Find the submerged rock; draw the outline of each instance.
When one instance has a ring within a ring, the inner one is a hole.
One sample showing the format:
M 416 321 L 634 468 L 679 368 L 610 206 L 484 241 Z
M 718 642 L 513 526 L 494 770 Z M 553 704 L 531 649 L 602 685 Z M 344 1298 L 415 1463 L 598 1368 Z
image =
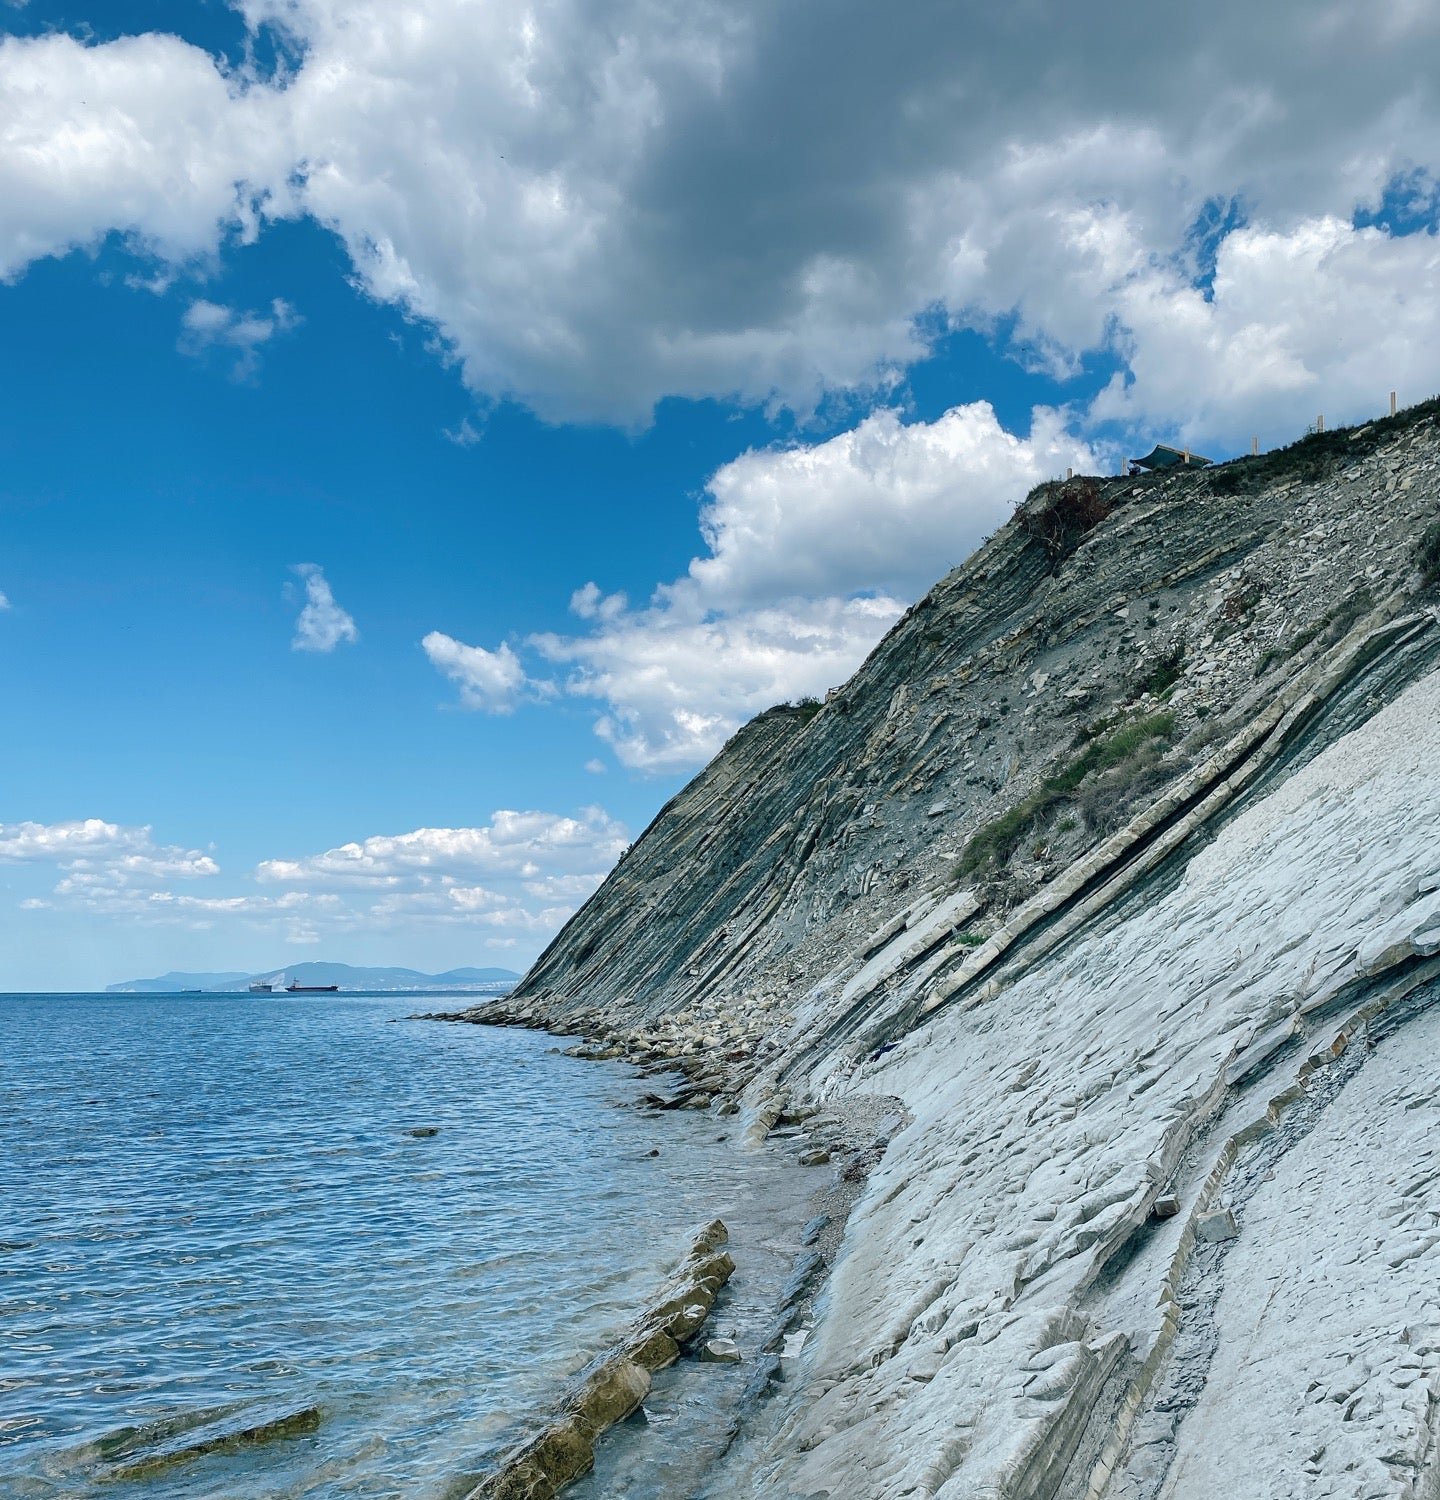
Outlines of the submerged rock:
M 234 1452 L 271 1442 L 293 1440 L 314 1433 L 321 1425 L 323 1413 L 319 1406 L 309 1406 L 243 1427 L 224 1429 L 201 1436 L 192 1437 L 190 1441 L 116 1465 L 107 1471 L 107 1478 L 132 1482 L 155 1477 L 177 1466 L 209 1455 Z
M 499 1456 L 492 1471 L 467 1493 L 466 1500 L 549 1500 L 593 1466 L 593 1444 L 602 1433 L 638 1410 L 651 1390 L 652 1374 L 676 1362 L 682 1345 L 702 1328 L 718 1293 L 735 1269 L 733 1259 L 721 1248 L 730 1238 L 724 1222 L 716 1218 L 699 1230 L 671 1282 L 646 1309 L 617 1348 L 593 1364 L 566 1396 L 559 1413 L 536 1434 L 523 1440 Z

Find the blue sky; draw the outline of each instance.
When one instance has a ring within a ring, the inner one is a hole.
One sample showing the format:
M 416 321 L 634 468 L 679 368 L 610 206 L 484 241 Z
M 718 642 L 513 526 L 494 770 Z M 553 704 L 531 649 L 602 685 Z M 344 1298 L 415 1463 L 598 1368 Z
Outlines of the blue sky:
M 535 12 L 449 0 L 84 6 L 10 2 L 0 17 L 0 680 L 9 731 L 0 741 L 0 988 L 81 988 L 165 969 L 257 969 L 315 957 L 418 965 L 525 964 L 666 799 L 751 712 L 841 681 L 911 598 L 979 541 L 1038 477 L 1114 463 L 1127 443 L 1173 435 L 1217 456 L 1380 408 L 1389 387 L 1417 400 L 1440 385 L 1434 176 L 1439 108 L 1419 59 L 1435 23 L 1401 6 L 1387 35 L 1356 40 L 1341 8 L 1295 7 L 1305 34 L 1251 30 L 1226 132 L 1215 124 L 1217 72 L 1247 16 L 1223 6 L 1171 85 L 1096 106 L 1092 89 L 1049 85 L 1029 39 L 984 9 L 905 7 L 880 25 L 866 8 L 673 12 L 641 1 Z M 1132 15 L 1100 6 L 1090 35 L 1055 24 L 1054 60 L 1098 67 Z

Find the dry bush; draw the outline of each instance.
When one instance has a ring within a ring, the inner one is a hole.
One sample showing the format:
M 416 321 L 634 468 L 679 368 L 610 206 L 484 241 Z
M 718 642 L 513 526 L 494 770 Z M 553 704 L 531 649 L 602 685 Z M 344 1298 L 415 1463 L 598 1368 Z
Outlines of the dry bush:
M 1020 516 L 1020 526 L 1025 533 L 1041 542 L 1049 557 L 1052 573 L 1077 548 L 1083 537 L 1110 514 L 1112 508 L 1093 477 L 1079 477 L 1065 482 L 1028 502 Z

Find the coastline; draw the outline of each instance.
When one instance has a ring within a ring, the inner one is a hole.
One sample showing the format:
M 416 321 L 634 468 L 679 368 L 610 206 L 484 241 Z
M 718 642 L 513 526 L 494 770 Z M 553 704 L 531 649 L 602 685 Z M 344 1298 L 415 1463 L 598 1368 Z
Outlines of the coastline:
M 620 1493 L 636 1500 L 726 1494 L 770 1424 L 766 1414 L 803 1381 L 803 1350 L 820 1314 L 828 1279 L 843 1245 L 846 1223 L 891 1137 L 909 1120 L 898 1098 L 856 1094 L 825 1106 L 794 1105 L 769 1092 L 747 1107 L 743 1094 L 754 1080 L 743 1058 L 719 1059 L 685 1038 L 636 1038 L 607 1027 L 558 1027 L 530 1014 L 507 1010 L 502 999 L 472 1010 L 411 1016 L 407 1019 L 510 1026 L 581 1040 L 557 1051 L 584 1060 L 626 1063 L 656 1084 L 639 1102 L 657 1121 L 672 1110 L 705 1111 L 736 1152 L 753 1153 L 756 1166 L 746 1203 L 704 1229 L 674 1274 L 643 1306 L 626 1332 L 599 1351 L 575 1351 L 587 1360 L 580 1373 L 526 1415 L 486 1457 L 478 1485 L 470 1475 L 454 1489 L 455 1500 L 500 1500 L 511 1495 L 546 1496 L 563 1492 L 574 1500 L 600 1500 Z M 730 1265 L 699 1322 L 681 1326 L 672 1355 L 649 1369 L 645 1388 L 627 1408 L 585 1436 L 593 1451 L 593 1464 L 552 1484 L 506 1486 L 506 1472 L 525 1473 L 523 1458 L 585 1407 L 587 1390 L 633 1356 L 652 1334 L 697 1261 L 698 1246 L 719 1229 Z M 663 1128 L 654 1151 L 667 1148 Z
M 323 1477 L 357 1495 L 444 1494 L 516 1418 L 538 1408 L 624 1326 L 685 1249 L 684 1230 L 750 1193 L 750 1175 L 790 1188 L 792 1168 L 729 1150 L 711 1119 L 685 1114 L 659 1130 L 642 1109 L 630 1070 L 562 1060 L 548 1035 L 477 1028 L 395 1028 L 394 1019 L 428 1001 L 309 1005 L 123 996 L 58 1003 L 44 996 L 9 1007 L 12 1075 L 23 1092 L 5 1127 L 7 1150 L 24 1167 L 1 1248 L 12 1296 L 33 1298 L 35 1313 L 15 1326 L 24 1389 L 13 1398 L 33 1422 L 2 1454 L 0 1488 L 69 1500 L 116 1486 L 111 1471 L 163 1457 L 168 1477 L 131 1484 L 136 1493 L 300 1494 Z M 64 1397 L 64 1371 L 80 1366 L 110 1376 L 91 1401 Z M 177 1348 L 168 1331 L 189 1305 L 212 1306 L 215 1313 Z M 56 1356 L 28 1356 L 23 1335 L 43 1324 Z M 236 1356 L 226 1318 L 237 1307 L 251 1342 Z M 319 1427 L 297 1435 L 291 1418 L 319 1409 Z M 130 1333 L 141 1316 L 165 1334 L 138 1342 Z M 184 1191 L 203 1215 L 194 1220 L 171 1209 Z M 69 1039 L 81 1065 L 66 1068 L 54 1038 Z M 263 1090 L 244 1063 L 260 1054 L 267 1063 Z M 207 1290 L 227 1276 L 223 1298 Z

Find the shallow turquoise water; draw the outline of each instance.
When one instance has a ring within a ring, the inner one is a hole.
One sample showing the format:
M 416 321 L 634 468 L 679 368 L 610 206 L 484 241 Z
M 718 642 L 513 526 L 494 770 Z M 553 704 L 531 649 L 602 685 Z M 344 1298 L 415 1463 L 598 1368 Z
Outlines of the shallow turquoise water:
M 555 1056 L 547 1035 L 466 1025 L 388 1024 L 427 1002 L 401 996 L 323 1000 L 244 997 L 0 997 L 0 1495 L 72 1498 L 449 1495 L 516 1416 L 604 1342 L 684 1249 L 689 1227 L 747 1194 L 747 1169 L 707 1116 L 667 1116 L 663 1124 L 625 1107 L 641 1088 L 627 1069 Z M 144 1480 L 117 1479 L 116 1465 L 188 1438 L 160 1434 L 210 1420 L 226 1431 L 316 1403 L 324 1417 L 314 1434 L 187 1462 Z M 438 1126 L 431 1140 L 405 1132 Z

